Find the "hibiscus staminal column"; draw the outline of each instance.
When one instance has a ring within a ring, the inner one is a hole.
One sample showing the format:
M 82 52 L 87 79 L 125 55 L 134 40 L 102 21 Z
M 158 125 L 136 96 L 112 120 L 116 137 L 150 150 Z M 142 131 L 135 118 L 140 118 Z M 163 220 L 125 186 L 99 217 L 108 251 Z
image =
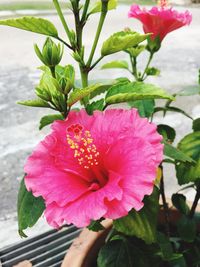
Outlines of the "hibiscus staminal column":
M 158 0 L 158 5 L 162 8 L 166 8 L 168 5 L 168 0 L 160 0 L 159 2 Z
M 107 181 L 106 176 L 103 175 L 101 170 L 99 170 L 99 152 L 98 152 L 93 139 L 89 130 L 85 130 L 82 128 L 84 127 L 79 124 L 74 124 L 76 125 L 71 125 L 67 130 L 67 142 L 72 150 L 74 150 L 74 158 L 76 158 L 79 164 L 84 168 L 93 172 L 94 178 L 94 182 L 93 180 L 90 187 L 94 189 L 92 190 L 99 189 L 100 186 L 104 186 L 106 182 Z
M 140 117 L 136 109 L 126 110 L 121 110 L 114 109 L 101 112 L 96 111 L 92 116 L 88 115 L 84 109 L 79 112 L 70 112 L 66 121 L 55 121 L 52 125 L 52 133 L 47 136 L 36 148 L 28 159 L 25 166 L 25 182 L 27 189 L 32 191 L 34 196 L 42 196 L 46 204 L 45 216 L 49 224 L 56 228 L 60 227 L 64 223 L 73 224 L 79 227 L 88 226 L 92 220 L 97 220 L 101 218 L 105 218 L 116 219 L 127 215 L 131 209 L 140 210 L 143 206 L 143 199 L 145 195 L 150 195 L 153 190 L 157 169 L 162 160 L 163 152 L 162 137 L 156 132 L 156 127 L 153 123 L 149 123 L 147 119 Z

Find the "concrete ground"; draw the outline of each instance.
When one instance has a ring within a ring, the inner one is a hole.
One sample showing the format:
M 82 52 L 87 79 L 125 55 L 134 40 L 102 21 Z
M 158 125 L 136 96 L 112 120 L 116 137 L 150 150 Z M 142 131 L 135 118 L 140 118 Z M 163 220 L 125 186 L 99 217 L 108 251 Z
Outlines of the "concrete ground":
M 0 27 L 0 34 L 1 37 L 0 48 L 0 137 L 0 208 L 0 247 L 12 243 L 19 239 L 16 232 L 17 227 L 16 218 L 16 204 L 19 181 L 23 175 L 23 166 L 26 158 L 30 153 L 35 145 L 42 139 L 45 134 L 49 132 L 48 127 L 42 131 L 38 132 L 38 124 L 40 117 L 50 112 L 46 110 L 40 109 L 28 108 L 16 105 L 16 100 L 28 99 L 34 97 L 34 88 L 38 82 L 40 73 L 36 68 L 41 65 L 33 50 L 33 43 L 42 44 L 45 38 L 43 36 L 7 27 Z M 188 86 L 197 85 L 198 70 L 200 67 L 200 8 L 189 8 L 193 16 L 193 21 L 190 27 L 186 27 L 169 34 L 163 42 L 162 48 L 156 56 L 152 65 L 161 69 L 161 77 L 149 79 L 149 82 L 155 82 L 170 92 L 173 93 Z M 107 19 L 107 25 L 101 36 L 100 43 L 112 33 L 121 30 L 127 26 L 134 30 L 141 31 L 141 26 L 138 21 L 131 19 L 127 19 L 128 6 L 121 6 L 115 11 L 110 12 Z M 179 114 L 169 114 L 163 119 L 159 114 L 156 118 L 156 122 L 168 123 L 177 129 L 177 141 L 186 133 L 191 132 L 191 120 L 186 118 Z M 177 98 L 176 104 L 183 108 L 195 118 L 200 116 L 200 96 L 186 98 L 182 97 Z M 91 78 L 113 78 L 127 75 L 126 71 L 116 70 L 110 70 L 101 71 L 98 66 L 91 76 Z M 87 51 L 91 44 L 94 37 L 94 27 L 98 23 L 95 16 L 91 18 L 85 34 L 85 45 Z M 169 195 L 177 185 L 172 170 L 167 170 L 167 191 Z M 53 15 L 46 18 L 52 21 L 56 26 L 61 36 L 65 39 L 65 35 L 61 27 L 60 22 L 56 16 Z M 124 54 L 120 53 L 107 57 L 102 63 L 116 59 L 124 58 Z M 64 64 L 74 63 L 67 52 L 62 62 Z M 72 27 L 72 16 L 67 14 L 67 20 Z M 141 58 L 141 67 L 144 66 L 145 58 Z M 42 227 L 35 228 L 44 230 L 42 222 Z M 185 8 L 177 8 L 182 11 Z

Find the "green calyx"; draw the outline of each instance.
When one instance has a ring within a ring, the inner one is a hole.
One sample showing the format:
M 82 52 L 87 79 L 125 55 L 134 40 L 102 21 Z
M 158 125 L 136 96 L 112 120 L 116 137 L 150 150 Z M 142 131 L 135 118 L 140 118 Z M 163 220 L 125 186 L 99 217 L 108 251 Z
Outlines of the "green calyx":
M 156 36 L 153 40 L 150 35 L 147 39 L 147 43 L 148 43 L 146 48 L 150 53 L 154 53 L 158 51 L 161 47 L 161 41 L 159 36 Z

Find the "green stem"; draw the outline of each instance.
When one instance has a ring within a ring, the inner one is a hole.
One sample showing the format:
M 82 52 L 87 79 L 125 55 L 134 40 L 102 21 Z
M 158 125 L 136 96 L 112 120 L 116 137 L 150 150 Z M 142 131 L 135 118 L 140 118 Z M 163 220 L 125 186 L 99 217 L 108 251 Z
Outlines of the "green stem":
M 82 87 L 84 88 L 88 86 L 88 72 L 84 71 L 85 70 L 80 67 L 81 79 L 82 83 Z
M 87 72 L 81 67 L 80 66 L 81 79 L 82 83 L 82 87 L 84 88 L 88 86 L 88 72 Z M 84 97 L 82 100 L 82 102 L 85 108 L 86 108 L 87 104 L 89 103 L 89 99 L 88 97 Z
M 87 13 L 90 2 L 90 0 L 86 0 L 84 6 L 82 15 L 81 22 L 83 24 L 85 24 L 86 16 L 87 18 Z
M 132 69 L 132 73 L 134 76 L 136 81 L 138 81 L 137 65 L 137 60 L 134 56 L 133 58 L 130 54 L 130 58 Z
M 68 99 L 68 95 L 65 95 L 65 96 L 66 110 L 64 111 L 62 115 L 63 115 L 65 119 L 66 119 L 70 111 L 70 108 L 68 108 L 67 103 Z
M 74 17 L 76 33 L 76 45 L 75 50 L 79 52 L 81 51 L 82 45 L 82 36 L 83 26 L 85 26 L 81 23 L 80 18 L 80 12 L 79 1 L 76 1 L 70 0 L 72 7 L 72 9 Z
M 142 75 L 140 79 L 142 81 L 144 81 L 146 72 L 153 58 L 154 52 L 150 52 L 150 55 L 146 66 Z
M 58 0 L 53 0 L 53 2 L 59 17 L 60 17 L 60 19 L 64 28 L 70 42 L 71 44 L 71 34 L 65 19 L 60 6 Z
M 56 78 L 55 67 L 56 66 L 52 66 L 51 68 L 50 66 L 50 70 L 53 78 Z
M 164 212 L 165 220 L 165 227 L 167 236 L 170 237 L 170 229 L 169 225 L 170 221 L 169 213 L 169 209 L 166 199 L 165 193 L 164 180 L 163 171 L 163 167 L 164 166 L 160 165 L 161 171 L 162 173 L 160 183 L 160 192 L 162 200 Z
M 194 201 L 190 211 L 189 216 L 191 218 L 193 218 L 196 210 L 196 208 L 198 204 L 198 202 L 200 198 L 200 183 L 197 187 L 197 189 Z
M 72 47 L 73 46 L 71 46 L 62 39 L 60 37 L 56 37 L 57 41 L 58 40 L 68 47 L 69 49 L 74 50 Z
M 82 47 L 82 30 L 83 30 L 82 26 L 80 22 L 80 18 L 79 9 L 78 6 L 76 10 L 74 10 L 75 24 L 76 29 L 77 43 L 77 49 L 80 53 L 80 51 Z
M 90 68 L 91 71 L 104 57 L 105 56 L 101 56 L 100 58 L 96 60 Z
M 86 65 L 89 67 L 90 67 L 92 62 L 93 58 L 97 45 L 100 35 L 105 19 L 107 13 L 108 3 L 107 1 L 102 1 L 102 7 L 101 14 L 99 22 L 96 33 L 93 45 L 91 51 L 89 58 Z

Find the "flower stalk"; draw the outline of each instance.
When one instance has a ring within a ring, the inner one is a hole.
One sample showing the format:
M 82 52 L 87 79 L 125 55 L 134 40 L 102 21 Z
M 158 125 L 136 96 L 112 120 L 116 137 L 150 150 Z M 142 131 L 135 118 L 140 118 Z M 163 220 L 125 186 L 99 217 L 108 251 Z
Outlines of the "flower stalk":
M 93 45 L 91 51 L 89 58 L 86 65 L 89 67 L 90 67 L 92 62 L 93 58 L 97 45 L 102 29 L 106 16 L 108 9 L 108 1 L 102 1 L 102 8 L 99 22 L 95 37 Z
M 144 81 L 144 80 L 146 77 L 145 76 L 148 69 L 153 58 L 154 54 L 154 52 L 150 52 L 148 61 L 143 73 L 140 79 L 140 81 Z
M 71 44 L 71 34 L 68 26 L 63 14 L 59 3 L 58 0 L 53 0 L 53 2 L 59 17 L 61 21 L 65 31 L 67 35 L 70 42 Z

